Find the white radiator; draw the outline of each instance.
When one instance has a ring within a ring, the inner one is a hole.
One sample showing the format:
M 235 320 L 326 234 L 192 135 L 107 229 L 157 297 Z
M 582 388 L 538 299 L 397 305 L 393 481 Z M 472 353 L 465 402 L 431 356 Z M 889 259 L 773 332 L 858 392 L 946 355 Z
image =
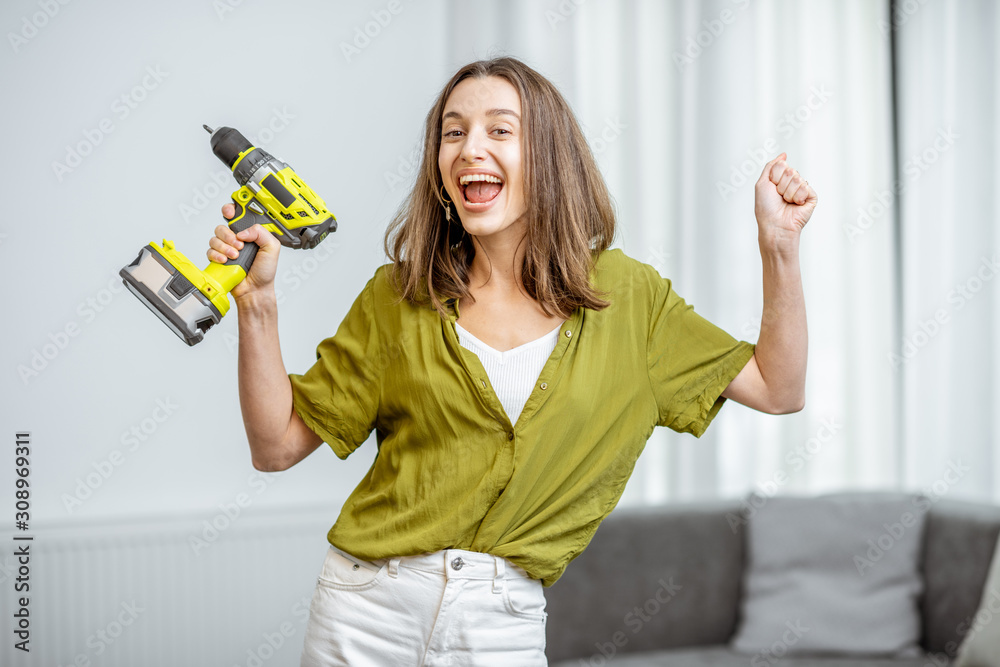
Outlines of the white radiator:
M 312 509 L 274 513 L 244 511 L 233 521 L 223 513 L 126 523 L 91 523 L 81 520 L 61 525 L 38 525 L 31 547 L 30 578 L 30 654 L 15 649 L 13 630 L 15 560 L 12 533 L 0 533 L 0 609 L 2 616 L 0 663 L 4 667 L 85 667 L 297 667 L 310 598 L 327 548 L 326 533 L 340 509 Z M 224 529 L 214 536 L 206 521 Z

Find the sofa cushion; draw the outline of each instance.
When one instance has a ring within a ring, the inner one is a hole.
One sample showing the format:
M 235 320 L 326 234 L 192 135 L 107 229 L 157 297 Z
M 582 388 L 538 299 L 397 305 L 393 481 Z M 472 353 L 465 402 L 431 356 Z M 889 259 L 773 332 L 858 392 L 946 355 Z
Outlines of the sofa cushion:
M 725 515 L 740 511 L 738 501 L 675 504 L 661 507 L 616 509 L 600 526 L 586 550 L 570 564 L 564 574 L 547 592 L 547 655 L 552 662 L 573 658 L 600 662 L 603 653 L 613 651 L 618 655 L 689 645 L 726 644 L 735 630 L 743 566 L 743 534 L 729 527 Z
M 820 656 L 804 656 L 772 660 L 755 663 L 749 662 L 747 656 L 723 647 L 703 647 L 621 655 L 608 661 L 598 654 L 589 661 L 573 660 L 551 663 L 549 667 L 576 667 L 606 665 L 610 667 L 831 667 L 948 667 L 948 659 L 942 656 L 928 657 L 924 655 L 906 658 L 851 658 Z
M 990 571 L 982 593 L 981 601 L 955 662 L 955 667 L 994 667 L 1000 659 L 1000 539 L 994 549 Z
M 747 566 L 744 575 L 741 621 L 731 647 L 766 661 L 778 656 L 831 651 L 843 655 L 917 656 L 921 627 L 918 605 L 923 586 L 919 567 L 926 507 L 918 496 L 884 493 L 845 493 L 818 497 L 772 497 L 747 502 L 758 508 L 747 524 Z

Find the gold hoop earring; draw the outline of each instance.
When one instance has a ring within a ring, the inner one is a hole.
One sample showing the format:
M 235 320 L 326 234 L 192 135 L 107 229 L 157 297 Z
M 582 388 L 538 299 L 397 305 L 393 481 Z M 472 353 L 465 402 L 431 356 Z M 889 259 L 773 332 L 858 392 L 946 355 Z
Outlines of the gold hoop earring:
M 450 224 L 451 222 L 451 205 L 452 201 L 446 198 L 444 192 L 444 188 L 443 183 L 439 189 L 440 197 L 445 208 L 446 214 L 445 213 L 446 221 Z

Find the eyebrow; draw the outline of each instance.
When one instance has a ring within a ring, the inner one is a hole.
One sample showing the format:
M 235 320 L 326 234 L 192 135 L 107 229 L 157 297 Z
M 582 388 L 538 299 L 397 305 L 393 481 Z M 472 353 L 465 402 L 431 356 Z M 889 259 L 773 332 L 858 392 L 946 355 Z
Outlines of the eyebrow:
M 486 116 L 510 115 L 519 121 L 520 117 L 517 113 L 509 109 L 497 108 L 495 109 L 491 109 L 486 112 Z M 442 121 L 445 121 L 451 118 L 462 119 L 462 115 L 455 111 L 449 111 L 443 115 Z

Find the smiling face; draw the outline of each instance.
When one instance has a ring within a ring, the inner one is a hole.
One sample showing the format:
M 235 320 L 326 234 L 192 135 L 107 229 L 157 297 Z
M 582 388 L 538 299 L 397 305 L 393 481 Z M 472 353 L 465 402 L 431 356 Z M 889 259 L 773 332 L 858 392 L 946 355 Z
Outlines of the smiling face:
M 447 195 L 456 208 L 463 227 L 468 233 L 482 238 L 499 234 L 516 234 L 518 239 L 524 232 L 525 223 L 523 216 L 525 209 L 522 146 L 521 104 L 517 89 L 503 78 L 492 76 L 484 78 L 466 78 L 456 85 L 446 102 L 442 119 L 442 136 L 438 159 L 438 164 Z

